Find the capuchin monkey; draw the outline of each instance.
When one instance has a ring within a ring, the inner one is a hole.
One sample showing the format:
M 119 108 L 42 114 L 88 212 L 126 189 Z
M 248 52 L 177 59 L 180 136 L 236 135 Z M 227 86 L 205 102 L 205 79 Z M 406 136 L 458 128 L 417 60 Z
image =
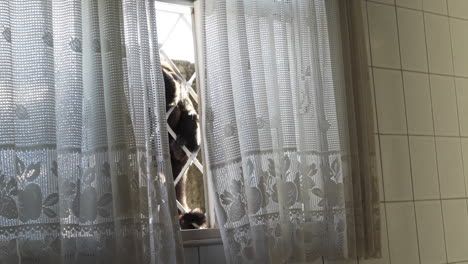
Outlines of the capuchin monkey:
M 184 146 L 192 153 L 200 148 L 200 138 L 199 117 L 192 103 L 187 97 L 183 96 L 180 90 L 180 78 L 166 65 L 162 65 L 162 70 L 165 84 L 166 104 L 166 112 L 174 107 L 168 119 L 168 123 L 178 138 L 175 140 L 169 135 L 169 140 L 171 159 L 172 171 L 174 179 L 179 175 L 189 158 L 182 148 Z M 206 223 L 206 219 L 204 213 L 198 208 L 190 211 L 184 214 L 179 211 L 179 218 L 181 229 L 198 229 Z M 186 199 L 186 195 L 187 169 L 175 188 L 177 200 L 181 203 L 184 208 L 188 208 Z

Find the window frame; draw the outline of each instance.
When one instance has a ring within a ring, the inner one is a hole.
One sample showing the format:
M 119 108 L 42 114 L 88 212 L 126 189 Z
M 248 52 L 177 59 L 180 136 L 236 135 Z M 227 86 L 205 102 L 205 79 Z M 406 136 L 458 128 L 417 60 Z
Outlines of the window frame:
M 163 2 L 173 4 L 181 5 L 185 5 L 193 7 L 194 6 L 194 2 L 198 1 L 196 0 L 156 0 L 159 2 Z
M 196 75 L 197 94 L 199 99 L 198 106 L 198 111 L 200 118 L 200 122 L 202 138 L 202 142 L 206 141 L 206 136 L 204 132 L 205 122 L 202 114 L 205 110 L 205 101 L 202 95 L 206 84 L 204 48 L 203 45 L 203 22 L 201 13 L 202 3 L 198 0 L 158 0 L 156 1 L 172 4 L 183 5 L 191 7 L 192 28 L 192 32 L 194 47 L 194 55 L 195 63 L 194 63 Z M 184 246 L 190 247 L 202 245 L 222 244 L 220 232 L 219 228 L 216 225 L 214 207 L 214 201 L 215 197 L 212 191 L 212 182 L 208 176 L 209 174 L 207 158 L 208 157 L 202 144 L 201 148 L 203 169 L 203 177 L 205 208 L 205 213 L 207 220 L 208 228 L 204 229 L 181 230 Z
M 204 28 L 202 14 L 202 4 L 200 0 L 185 0 L 193 2 L 192 9 L 192 21 L 194 42 L 195 62 L 195 68 L 197 75 L 196 81 L 197 85 L 199 102 L 198 107 L 198 111 L 200 119 L 202 142 L 201 150 L 202 152 L 203 171 L 205 204 L 205 212 L 207 219 L 208 227 L 212 229 L 219 229 L 216 224 L 214 206 L 214 202 L 216 198 L 213 191 L 214 190 L 212 181 L 210 175 L 208 155 L 205 149 L 203 142 L 206 142 L 206 135 L 204 129 L 206 127 L 205 122 L 205 118 L 203 114 L 205 112 L 206 104 L 205 99 L 203 95 L 205 90 L 206 82 L 206 75 L 204 47 L 204 37 L 203 30 Z

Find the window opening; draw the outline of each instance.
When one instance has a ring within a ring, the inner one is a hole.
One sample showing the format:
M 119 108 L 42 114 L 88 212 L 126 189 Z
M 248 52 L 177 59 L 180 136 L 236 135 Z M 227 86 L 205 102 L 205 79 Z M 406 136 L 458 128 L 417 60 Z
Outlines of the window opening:
M 190 101 L 197 113 L 200 113 L 199 108 L 199 91 L 197 84 L 196 62 L 194 36 L 193 13 L 193 7 L 185 5 L 166 3 L 156 1 L 156 7 L 158 32 L 159 48 L 162 63 L 167 66 L 177 75 L 180 86 L 181 97 Z M 202 153 L 201 148 L 191 151 L 184 145 L 182 149 L 187 158 L 178 175 L 174 175 L 174 184 L 176 185 L 183 179 L 184 173 L 188 176 L 185 185 L 186 207 L 184 201 L 177 201 L 177 207 L 181 213 L 188 213 L 191 209 L 200 208 L 203 212 L 207 212 L 208 203 L 205 199 L 205 179 L 202 161 Z M 177 107 L 173 106 L 166 112 L 166 118 L 168 121 L 168 130 L 171 144 L 177 143 L 178 136 L 174 129 L 169 125 L 173 111 Z M 195 223 L 194 228 L 199 227 Z M 171 152 L 171 157 L 173 156 L 173 152 Z

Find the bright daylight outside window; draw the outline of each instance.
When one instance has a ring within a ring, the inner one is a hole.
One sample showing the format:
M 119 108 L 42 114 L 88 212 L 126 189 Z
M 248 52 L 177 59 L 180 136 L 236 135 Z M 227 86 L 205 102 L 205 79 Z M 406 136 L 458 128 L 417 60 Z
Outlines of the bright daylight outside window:
M 191 102 L 196 111 L 200 114 L 199 107 L 199 99 L 197 85 L 196 62 L 193 23 L 193 7 L 185 5 L 181 5 L 161 2 L 157 2 L 156 6 L 159 44 L 160 54 L 163 65 L 168 66 L 175 75 L 180 83 L 181 93 L 187 97 Z M 185 187 L 186 193 L 186 207 L 183 201 L 177 201 L 177 206 L 181 213 L 185 213 L 195 208 L 200 208 L 204 214 L 207 210 L 204 187 L 205 180 L 203 175 L 202 154 L 200 149 L 191 151 L 185 147 L 183 147 L 187 160 L 182 164 L 181 169 L 174 181 L 176 185 L 182 180 L 184 173 L 188 173 Z M 177 134 L 168 123 L 168 130 L 172 141 L 177 140 Z M 169 124 L 174 107 L 168 109 L 167 114 Z

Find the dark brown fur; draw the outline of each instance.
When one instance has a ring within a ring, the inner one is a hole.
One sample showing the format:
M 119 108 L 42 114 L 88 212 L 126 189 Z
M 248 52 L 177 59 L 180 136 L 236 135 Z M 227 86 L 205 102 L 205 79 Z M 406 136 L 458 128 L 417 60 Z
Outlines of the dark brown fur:
M 175 180 L 183 168 L 189 158 L 181 147 L 184 146 L 191 152 L 197 151 L 200 146 L 200 140 L 199 117 L 193 105 L 189 99 L 181 97 L 178 78 L 176 74 L 167 66 L 163 66 L 163 74 L 165 83 L 166 101 L 167 112 L 174 107 L 168 119 L 168 124 L 177 136 L 177 140 L 174 140 L 169 134 L 169 140 L 171 156 L 172 173 Z M 184 229 L 193 229 L 198 228 L 203 225 L 206 221 L 205 217 L 202 211 L 198 209 L 194 209 L 188 213 L 179 215 L 181 227 Z M 176 195 L 177 200 L 181 203 L 184 208 L 188 208 L 186 200 L 186 193 L 187 171 L 175 187 Z

